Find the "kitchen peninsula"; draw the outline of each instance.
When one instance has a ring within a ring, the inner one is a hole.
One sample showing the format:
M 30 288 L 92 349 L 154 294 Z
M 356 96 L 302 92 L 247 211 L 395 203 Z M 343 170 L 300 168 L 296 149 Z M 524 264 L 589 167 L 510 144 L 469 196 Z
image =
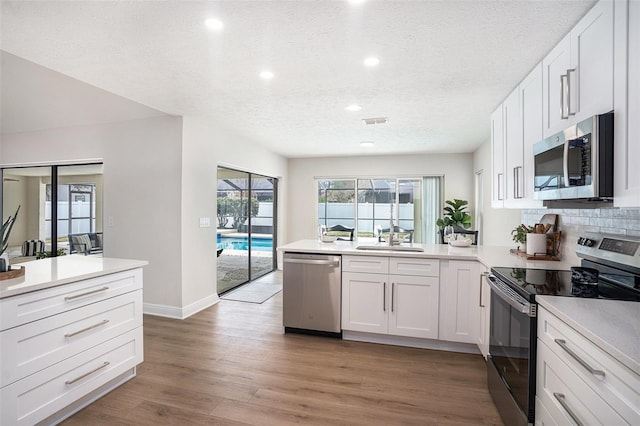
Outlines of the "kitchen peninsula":
M 136 367 L 143 359 L 142 314 L 143 267 L 146 261 L 84 256 L 64 256 L 25 263 L 25 276 L 0 282 L 0 424 L 15 425 L 44 423 L 57 423 L 136 375 Z

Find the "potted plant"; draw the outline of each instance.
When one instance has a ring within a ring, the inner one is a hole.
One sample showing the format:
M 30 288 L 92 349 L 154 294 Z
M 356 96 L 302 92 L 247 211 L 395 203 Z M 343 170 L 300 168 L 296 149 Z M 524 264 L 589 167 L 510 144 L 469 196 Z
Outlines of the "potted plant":
M 533 228 L 522 224 L 514 228 L 511 232 L 512 237 L 513 241 L 519 244 L 518 249 L 523 252 L 526 251 L 526 244 L 527 234 L 533 232 Z
M 468 205 L 468 201 L 457 199 L 452 200 L 446 200 L 445 203 L 449 205 L 443 208 L 445 213 L 443 218 L 439 218 L 436 223 L 438 227 L 443 228 L 446 226 L 456 226 L 467 229 L 471 227 L 472 218 L 470 214 L 465 211 Z
M 9 270 L 9 261 L 8 254 L 5 253 L 8 247 L 8 243 L 10 235 L 18 214 L 21 206 L 18 207 L 14 215 L 9 217 L 2 225 L 0 229 L 1 238 L 0 255 L 0 272 L 5 272 Z

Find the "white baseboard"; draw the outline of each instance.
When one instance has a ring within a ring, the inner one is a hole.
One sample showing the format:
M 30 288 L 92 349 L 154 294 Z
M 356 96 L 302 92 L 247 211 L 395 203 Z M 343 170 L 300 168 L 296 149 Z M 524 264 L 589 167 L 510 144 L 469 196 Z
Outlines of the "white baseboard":
M 399 336 L 385 335 L 370 333 L 347 331 L 343 331 L 343 340 L 350 340 L 354 341 L 410 347 L 426 349 L 431 349 L 465 353 L 480 354 L 478 347 L 474 344 L 443 341 L 430 339 L 425 339 Z
M 219 302 L 219 297 L 215 294 L 213 294 L 197 301 L 185 307 L 180 308 L 178 307 L 147 303 L 143 303 L 143 314 L 165 317 L 176 319 L 185 319 L 194 314 L 214 305 Z

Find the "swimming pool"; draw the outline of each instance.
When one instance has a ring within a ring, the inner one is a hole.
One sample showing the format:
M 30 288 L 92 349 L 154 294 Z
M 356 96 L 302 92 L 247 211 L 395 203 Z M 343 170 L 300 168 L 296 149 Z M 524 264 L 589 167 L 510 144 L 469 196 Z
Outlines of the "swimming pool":
M 248 251 L 248 237 L 224 237 L 219 234 L 217 236 L 217 249 L 241 250 Z M 251 247 L 252 251 L 258 251 L 271 252 L 273 249 L 273 238 L 257 238 L 255 237 L 251 239 Z

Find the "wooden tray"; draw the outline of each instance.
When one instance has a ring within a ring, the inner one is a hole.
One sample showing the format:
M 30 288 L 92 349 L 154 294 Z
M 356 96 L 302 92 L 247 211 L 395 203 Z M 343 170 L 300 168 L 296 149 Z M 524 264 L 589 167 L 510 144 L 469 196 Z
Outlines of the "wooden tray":
M 22 267 L 16 268 L 11 268 L 9 271 L 5 272 L 0 272 L 0 281 L 3 280 L 11 279 L 20 277 L 25 275 L 25 268 L 23 265 Z
M 541 254 L 530 255 L 525 252 L 523 252 L 518 249 L 510 249 L 510 254 L 515 254 L 521 257 L 525 257 L 528 260 L 539 260 L 554 261 L 558 261 L 562 260 L 559 257 L 546 254 L 545 255 Z

